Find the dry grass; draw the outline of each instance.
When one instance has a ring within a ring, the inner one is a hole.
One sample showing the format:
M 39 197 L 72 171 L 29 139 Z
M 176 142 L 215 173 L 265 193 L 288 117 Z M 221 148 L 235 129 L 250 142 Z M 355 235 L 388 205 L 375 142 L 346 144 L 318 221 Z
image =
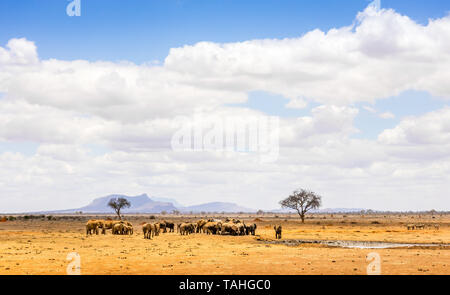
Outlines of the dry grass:
M 268 244 L 260 240 L 274 240 L 273 224 L 283 225 L 283 239 L 334 240 L 373 241 L 412 243 L 450 243 L 450 216 L 386 216 L 332 215 L 315 215 L 303 225 L 298 220 L 284 217 L 277 218 L 245 215 L 246 223 L 254 222 L 258 225 L 257 236 L 215 236 L 200 234 L 181 236 L 177 233 L 163 234 L 151 240 L 144 240 L 139 224 L 150 219 L 143 217 L 131 217 L 127 218 L 135 225 L 135 234 L 131 236 L 115 236 L 110 234 L 86 237 L 84 229 L 85 220 L 67 220 L 51 221 L 45 220 L 9 221 L 0 223 L 0 274 L 65 274 L 67 265 L 66 257 L 69 252 L 78 252 L 81 257 L 82 274 L 350 274 L 366 274 L 366 255 L 371 252 L 378 252 L 382 257 L 382 274 L 450 274 L 450 248 L 379 249 L 375 250 L 332 248 L 321 245 L 307 244 L 299 246 L 292 246 Z M 410 223 L 441 224 L 440 230 L 431 229 L 408 231 L 405 225 Z M 187 220 L 187 217 L 167 218 L 175 222 Z

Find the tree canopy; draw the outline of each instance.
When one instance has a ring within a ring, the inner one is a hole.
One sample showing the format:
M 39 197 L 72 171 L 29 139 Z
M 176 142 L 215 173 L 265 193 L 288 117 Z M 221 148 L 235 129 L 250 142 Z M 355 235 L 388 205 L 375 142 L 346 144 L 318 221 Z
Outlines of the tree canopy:
M 288 197 L 280 202 L 281 208 L 287 208 L 291 209 L 296 210 L 300 217 L 303 224 L 305 219 L 305 214 L 311 210 L 318 209 L 321 205 L 321 196 L 318 195 L 311 191 L 300 189 L 293 192 L 293 194 Z
M 121 218 L 120 212 L 122 208 L 128 208 L 132 205 L 131 204 L 127 199 L 120 197 L 118 198 L 113 198 L 108 202 L 108 206 L 114 209 L 119 218 L 120 220 Z

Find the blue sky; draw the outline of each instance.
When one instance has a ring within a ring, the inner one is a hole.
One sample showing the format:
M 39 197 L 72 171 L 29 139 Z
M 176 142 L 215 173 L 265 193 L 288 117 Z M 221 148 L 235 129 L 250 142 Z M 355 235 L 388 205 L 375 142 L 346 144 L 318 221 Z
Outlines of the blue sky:
M 38 45 L 40 57 L 45 59 L 50 58 L 69 60 L 77 59 L 96 60 L 128 60 L 138 63 L 156 60 L 163 60 L 167 55 L 170 48 L 191 44 L 201 41 L 228 42 L 243 41 L 252 39 L 297 37 L 308 31 L 318 28 L 325 31 L 331 28 L 350 25 L 358 12 L 363 10 L 370 2 L 366 0 L 352 0 L 348 1 L 328 0 L 303 1 L 299 0 L 256 1 L 252 0 L 141 0 L 133 1 L 111 0 L 81 0 L 81 17 L 67 17 L 65 10 L 69 0 L 1 0 L 0 5 L 0 44 L 5 44 L 10 38 L 25 37 Z M 382 7 L 389 7 L 422 23 L 426 23 L 429 18 L 443 17 L 450 9 L 450 2 L 440 0 L 382 0 Z

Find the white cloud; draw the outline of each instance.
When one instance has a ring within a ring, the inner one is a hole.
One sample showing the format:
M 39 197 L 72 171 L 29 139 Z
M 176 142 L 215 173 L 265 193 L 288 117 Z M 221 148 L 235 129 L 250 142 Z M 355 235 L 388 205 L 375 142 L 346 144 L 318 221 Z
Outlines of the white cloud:
M 34 43 L 29 41 L 24 38 L 18 39 L 12 39 L 8 42 L 6 46 L 9 50 L 0 47 L 0 65 L 4 66 L 13 65 L 27 65 L 34 64 L 38 63 L 37 49 Z
M 355 26 L 333 29 L 327 32 L 316 30 L 310 32 L 299 38 L 278 40 L 255 40 L 237 43 L 220 44 L 208 42 L 202 42 L 194 45 L 171 49 L 169 56 L 165 59 L 165 68 L 197 77 L 191 83 L 240 90 L 263 90 L 284 95 L 292 99 L 302 97 L 326 104 L 344 104 L 361 101 L 373 101 L 377 98 L 391 97 L 409 89 L 428 91 L 434 95 L 450 98 L 450 90 L 443 79 L 449 75 L 450 51 L 450 17 L 432 21 L 426 26 L 420 25 L 407 17 L 398 14 L 391 10 L 382 10 L 377 12 L 370 8 L 359 15 Z
M 394 119 L 395 117 L 395 115 L 393 113 L 389 112 L 385 112 L 380 114 L 379 113 L 379 117 L 383 119 Z
M 446 107 L 440 110 L 428 113 L 418 117 L 410 117 L 403 120 L 393 129 L 386 130 L 379 135 L 379 141 L 386 144 L 403 145 L 427 145 L 436 144 L 440 145 L 445 144 L 450 144 L 450 107 Z

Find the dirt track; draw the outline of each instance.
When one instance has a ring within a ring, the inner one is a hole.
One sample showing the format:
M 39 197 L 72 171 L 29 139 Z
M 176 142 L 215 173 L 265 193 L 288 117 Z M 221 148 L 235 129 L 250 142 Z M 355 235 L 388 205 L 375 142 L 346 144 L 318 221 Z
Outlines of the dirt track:
M 35 220 L 31 221 L 11 221 L 0 223 L 0 274 L 66 274 L 66 268 L 69 262 L 65 260 L 68 253 L 77 252 L 81 257 L 81 274 L 87 274 L 330 274 L 365 275 L 367 266 L 366 255 L 372 252 L 380 253 L 382 274 L 450 274 L 450 249 L 446 248 L 356 249 L 338 248 L 315 244 L 306 244 L 295 246 L 269 244 L 264 241 L 274 240 L 273 224 L 283 224 L 283 239 L 378 241 L 408 243 L 450 243 L 450 217 L 413 216 L 393 217 L 373 216 L 369 217 L 353 216 L 315 216 L 304 225 L 293 219 L 259 217 L 263 221 L 257 221 L 257 236 L 225 236 L 198 234 L 183 237 L 176 233 L 166 233 L 149 240 L 144 240 L 139 224 L 149 219 L 142 217 L 128 217 L 136 229 L 133 236 L 116 236 L 111 234 L 85 237 L 84 220 L 60 221 Z M 432 229 L 408 231 L 403 224 L 420 222 L 429 224 L 440 223 L 441 227 L 439 231 Z M 245 216 L 246 223 L 252 222 L 257 216 Z M 167 220 L 178 220 L 178 218 L 166 217 Z

